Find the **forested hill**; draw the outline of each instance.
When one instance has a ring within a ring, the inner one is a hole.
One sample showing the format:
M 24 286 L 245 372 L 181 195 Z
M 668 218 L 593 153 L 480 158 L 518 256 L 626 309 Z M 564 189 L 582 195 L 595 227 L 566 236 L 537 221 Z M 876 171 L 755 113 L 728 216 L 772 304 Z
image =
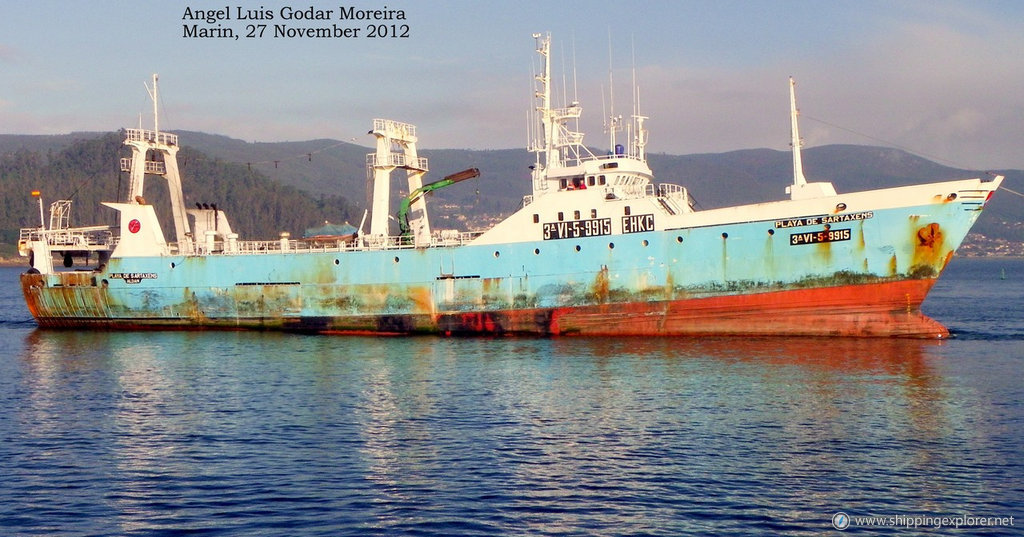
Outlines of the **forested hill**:
M 117 201 L 126 199 L 130 179 L 127 173 L 120 172 L 120 158 L 131 155 L 119 132 L 100 135 L 86 135 L 61 149 L 52 147 L 34 151 L 25 146 L 0 154 L 0 243 L 7 245 L 0 255 L 11 256 L 11 245 L 16 244 L 19 229 L 39 223 L 39 206 L 30 191 L 41 190 L 45 205 L 57 199 L 73 199 L 71 225 L 116 224 L 116 211 L 99 204 L 104 201 Z M 336 195 L 314 195 L 295 187 L 271 180 L 261 173 L 241 164 L 219 160 L 185 146 L 178 154 L 184 185 L 185 204 L 192 208 L 197 203 L 214 203 L 227 214 L 232 227 L 243 238 L 274 238 L 282 230 L 299 237 L 306 228 L 322 225 L 326 221 L 338 224 L 362 214 L 346 198 Z M 159 177 L 147 176 L 145 196 L 156 209 L 166 233 L 172 230 L 166 183 Z M 38 139 L 49 143 L 45 136 Z

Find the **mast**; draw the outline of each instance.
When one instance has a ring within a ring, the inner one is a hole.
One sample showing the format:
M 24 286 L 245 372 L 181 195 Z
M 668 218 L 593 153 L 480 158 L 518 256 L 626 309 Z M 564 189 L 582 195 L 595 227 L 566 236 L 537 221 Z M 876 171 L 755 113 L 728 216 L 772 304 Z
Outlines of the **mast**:
M 370 211 L 370 235 L 372 241 L 382 241 L 389 235 L 390 173 L 397 168 L 406 169 L 409 191 L 413 192 L 422 187 L 422 178 L 428 170 L 427 158 L 419 157 L 416 148 L 418 139 L 415 126 L 407 123 L 378 118 L 373 120 L 373 129 L 369 132 L 376 137 L 376 152 L 367 154 L 367 200 Z M 408 220 L 417 246 L 429 245 L 431 237 L 426 211 L 425 201 L 422 196 L 410 201 L 411 212 Z
M 791 77 L 789 78 L 790 88 L 791 136 L 791 141 L 793 160 L 793 185 L 787 186 L 786 193 L 790 195 L 792 200 L 818 198 L 822 197 L 835 196 L 836 192 L 831 182 L 816 182 L 808 183 L 803 172 L 801 151 L 802 141 L 799 134 L 798 121 L 799 112 L 796 106 L 795 87 L 795 80 Z
M 583 133 L 570 129 L 569 121 L 578 122 L 582 112 L 579 102 L 574 101 L 561 108 L 553 108 L 551 101 L 551 84 L 550 33 L 532 35 L 537 43 L 536 53 L 541 57 L 540 72 L 534 75 L 535 85 L 534 93 L 537 103 L 533 110 L 536 115 L 534 121 L 540 120 L 540 139 L 531 140 L 530 150 L 537 153 L 537 160 L 532 172 L 534 196 L 548 192 L 551 172 L 579 163 L 584 153 L 590 154 L 583 145 Z
M 158 74 L 154 73 L 152 76 L 153 87 L 150 93 L 153 104 L 154 124 L 154 132 L 159 139 L 159 129 L 158 106 Z
M 540 84 L 540 89 L 535 96 L 540 99 L 538 110 L 542 125 L 543 147 L 539 148 L 544 154 L 544 166 L 550 166 L 557 160 L 554 143 L 554 123 L 551 112 L 550 61 L 550 49 L 551 35 L 547 34 L 533 34 L 538 43 L 536 51 L 541 57 L 542 64 L 541 72 L 534 76 Z
M 807 183 L 806 179 L 803 173 L 801 151 L 802 141 L 799 135 L 798 118 L 799 112 L 796 105 L 795 88 L 795 80 L 789 76 L 791 115 L 791 142 L 793 162 L 794 186 L 797 190 Z
M 621 117 L 615 116 L 614 106 L 615 102 L 614 95 L 613 62 L 612 57 L 611 30 L 609 26 L 608 31 L 608 58 L 609 64 L 608 68 L 609 90 L 609 116 L 608 121 L 609 147 L 609 151 L 616 152 L 616 134 L 621 128 Z
M 151 90 L 147 84 L 146 88 L 153 102 L 154 118 L 154 129 L 150 131 L 141 128 L 125 130 L 124 144 L 132 147 L 132 156 L 121 160 L 121 170 L 130 173 L 130 187 L 127 203 L 137 205 L 146 205 L 144 194 L 145 177 L 147 174 L 161 176 L 167 181 L 170 198 L 172 215 L 179 252 L 191 253 L 193 244 L 182 192 L 181 179 L 176 156 L 179 150 L 178 137 L 172 133 L 159 133 L 158 112 L 158 74 L 152 74 L 153 86 Z M 159 160 L 146 160 L 150 153 Z
M 645 147 L 647 142 L 648 132 L 644 129 L 643 124 L 647 117 L 642 115 L 640 111 L 640 91 L 637 81 L 635 51 L 635 45 L 631 40 L 632 56 L 632 74 L 633 96 L 633 130 L 632 147 L 630 148 L 631 156 L 642 161 L 646 161 Z

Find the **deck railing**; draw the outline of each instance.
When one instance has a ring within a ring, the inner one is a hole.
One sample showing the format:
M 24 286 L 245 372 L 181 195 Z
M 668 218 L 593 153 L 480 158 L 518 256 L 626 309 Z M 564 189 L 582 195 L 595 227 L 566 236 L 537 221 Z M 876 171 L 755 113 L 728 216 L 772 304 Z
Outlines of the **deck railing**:
M 391 152 L 381 160 L 379 160 L 376 153 L 370 153 L 366 155 L 366 162 L 369 168 L 378 167 L 396 167 L 407 168 L 422 171 L 428 171 L 428 159 L 425 157 L 410 158 L 407 154 L 396 152 Z
M 116 242 L 110 226 L 91 226 L 89 227 L 54 229 L 50 230 L 38 228 L 21 228 L 19 235 L 19 244 L 27 244 L 33 241 L 44 241 L 52 248 L 58 250 L 71 250 L 92 251 L 113 249 Z
M 169 242 L 167 252 L 172 255 L 230 255 L 362 251 L 370 250 L 415 249 L 412 237 L 389 236 L 385 237 L 365 237 L 362 243 L 354 238 L 336 239 L 319 238 L 315 239 L 244 240 L 217 240 L 211 243 L 203 241 L 196 242 L 191 247 L 175 242 Z M 26 248 L 31 241 L 45 240 L 53 251 L 111 251 L 116 247 L 118 240 L 109 226 L 94 226 L 90 227 L 49 230 L 38 228 L 24 228 L 20 230 L 19 244 Z M 481 232 L 462 232 L 445 230 L 435 235 L 428 247 L 447 247 L 465 245 L 483 233 Z
M 125 129 L 126 136 L 126 140 L 138 142 L 143 141 L 157 143 L 172 146 L 178 146 L 178 136 L 170 133 L 153 131 L 144 129 Z
M 145 174 L 164 175 L 166 172 L 166 166 L 164 162 L 160 161 L 145 161 L 144 170 Z M 120 161 L 121 171 L 126 172 L 131 172 L 132 158 L 121 158 Z
M 196 243 L 197 253 L 205 255 L 241 255 L 295 253 L 336 252 L 378 250 L 404 250 L 417 248 L 411 237 L 389 236 L 385 237 L 365 237 L 362 244 L 358 239 L 330 239 L 326 238 L 308 239 L 253 240 L 229 241 L 217 240 L 212 243 L 212 249 L 210 243 Z M 447 247 L 465 245 L 483 233 L 481 232 L 446 232 L 434 236 L 428 247 Z M 177 245 L 173 243 L 169 246 L 176 251 Z M 184 252 L 178 252 L 181 256 Z

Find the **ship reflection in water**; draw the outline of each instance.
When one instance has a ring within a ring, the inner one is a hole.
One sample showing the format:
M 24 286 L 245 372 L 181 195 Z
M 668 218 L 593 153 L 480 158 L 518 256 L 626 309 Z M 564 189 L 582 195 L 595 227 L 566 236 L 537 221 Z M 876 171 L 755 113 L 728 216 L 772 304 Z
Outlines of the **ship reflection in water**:
M 645 533 L 698 534 L 713 531 L 816 533 L 834 512 L 929 512 L 955 508 L 990 515 L 1000 505 L 1019 505 L 1020 456 L 991 408 L 1008 376 L 990 367 L 978 379 L 963 378 L 947 347 L 964 343 L 893 339 L 461 338 L 328 338 L 269 333 L 120 333 L 35 330 L 29 334 L 5 381 L 15 401 L 6 405 L 9 443 L 1 449 L 14 477 L 0 498 L 27 532 L 43 529 L 56 517 L 66 531 L 115 534 L 186 528 L 241 533 L 288 529 L 288 534 L 558 534 Z

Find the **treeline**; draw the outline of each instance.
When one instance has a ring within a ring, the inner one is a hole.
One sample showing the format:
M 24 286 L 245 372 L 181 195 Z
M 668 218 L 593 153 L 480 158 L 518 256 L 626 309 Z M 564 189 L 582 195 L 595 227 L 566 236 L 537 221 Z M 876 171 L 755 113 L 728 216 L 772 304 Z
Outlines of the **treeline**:
M 104 201 L 126 201 L 130 181 L 129 173 L 120 171 L 120 158 L 130 156 L 130 149 L 122 144 L 123 136 L 117 132 L 99 137 L 80 140 L 62 150 L 43 153 L 24 149 L 0 155 L 0 243 L 16 244 L 19 228 L 39 225 L 39 201 L 31 196 L 31 190 L 41 190 L 44 203 L 44 218 L 49 221 L 49 203 L 59 199 L 73 199 L 71 226 L 117 224 L 117 212 L 99 204 Z M 218 160 L 185 146 L 178 154 L 186 208 L 194 208 L 196 203 L 214 204 L 226 213 L 233 230 L 243 239 L 273 239 L 282 231 L 290 231 L 293 237 L 300 236 L 306 228 L 322 225 L 326 221 L 337 223 L 354 220 L 357 225 L 359 210 L 345 197 L 334 195 L 313 196 L 294 187 L 277 183 L 243 165 Z M 174 240 L 167 185 L 160 176 L 146 176 L 145 199 L 155 207 L 168 240 Z

